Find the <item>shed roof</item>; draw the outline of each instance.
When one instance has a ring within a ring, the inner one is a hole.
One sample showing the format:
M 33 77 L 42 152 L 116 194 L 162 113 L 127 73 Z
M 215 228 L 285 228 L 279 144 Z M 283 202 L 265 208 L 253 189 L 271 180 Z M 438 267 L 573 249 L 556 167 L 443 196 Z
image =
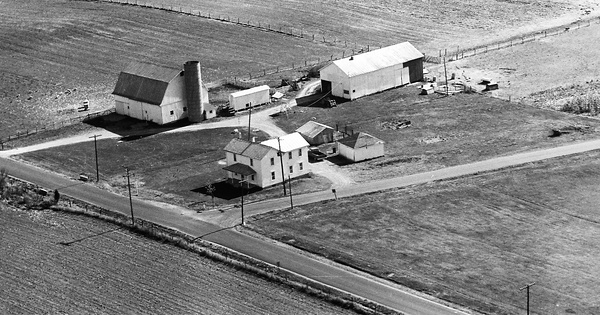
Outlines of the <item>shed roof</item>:
M 229 171 L 240 174 L 246 176 L 248 176 L 256 174 L 256 171 L 249 166 L 246 165 L 241 163 L 234 163 L 236 164 L 229 165 L 225 167 L 223 167 L 224 170 Z
M 148 63 L 136 62 L 127 66 L 120 74 L 112 94 L 122 96 L 134 100 L 156 105 L 160 105 L 162 101 L 169 82 L 175 77 L 181 73 L 182 69 L 162 66 Z
M 313 138 L 317 136 L 322 132 L 329 129 L 333 130 L 333 128 L 328 126 L 311 120 L 307 122 L 296 130 L 298 132 L 301 134 L 307 136 L 305 137 Z
M 282 152 L 288 152 L 309 146 L 308 142 L 297 132 L 293 132 L 295 133 L 288 134 L 280 137 L 268 140 L 261 142 L 261 144 L 268 146 L 277 150 L 279 150 L 279 144 L 280 142 Z
M 225 151 L 244 156 L 248 157 L 253 159 L 260 160 L 266 156 L 272 148 L 267 146 L 260 143 L 250 142 L 242 139 L 234 138 L 227 145 L 224 149 Z
M 239 91 L 231 93 L 231 96 L 236 97 L 238 97 L 251 94 L 258 92 L 265 91 L 269 91 L 270 89 L 271 88 L 267 85 L 262 85 L 260 86 L 255 87 L 248 89 Z
M 371 51 L 335 61 L 328 67 L 336 66 L 349 77 L 355 76 L 376 71 L 382 69 L 398 64 L 400 64 L 417 59 L 422 58 L 424 55 L 416 49 L 413 45 L 408 42 L 404 42 L 398 44 Z
M 383 141 L 364 132 L 360 132 L 347 137 L 342 139 L 338 141 L 340 143 L 344 145 L 355 149 L 370 146 L 377 144 L 384 143 Z

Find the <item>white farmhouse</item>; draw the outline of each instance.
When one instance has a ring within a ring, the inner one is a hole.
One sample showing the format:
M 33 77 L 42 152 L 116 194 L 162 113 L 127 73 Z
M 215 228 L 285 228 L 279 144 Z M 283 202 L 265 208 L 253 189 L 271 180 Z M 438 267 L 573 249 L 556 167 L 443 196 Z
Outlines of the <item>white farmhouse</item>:
M 270 103 L 271 101 L 269 91 L 270 93 L 270 87 L 267 85 L 263 85 L 232 93 L 229 96 L 229 103 L 230 107 L 237 111 L 252 107 Z
M 363 132 L 358 133 L 342 139 L 338 141 L 338 148 L 339 154 L 349 160 L 357 162 L 374 158 L 384 156 L 384 141 Z
M 299 133 L 293 133 L 281 137 L 257 143 L 235 138 L 231 140 L 225 148 L 227 166 L 223 168 L 228 174 L 228 180 L 234 183 L 238 183 L 243 180 L 247 181 L 249 185 L 253 185 L 263 188 L 271 186 L 282 182 L 282 178 L 294 178 L 308 174 L 310 170 L 308 168 L 308 144 Z M 281 151 L 281 155 L 277 154 Z
M 137 119 L 154 122 L 162 125 L 186 118 L 194 123 L 217 116 L 215 108 L 209 104 L 208 91 L 201 80 L 200 65 L 196 60 L 185 63 L 184 69 L 180 68 L 168 67 L 139 62 L 131 64 L 124 70 L 120 74 L 113 92 L 115 96 L 115 107 L 118 114 L 129 116 Z
M 405 42 L 334 61 L 320 71 L 322 93 L 330 93 L 334 96 L 351 100 L 414 82 L 423 81 L 423 61 L 424 55 L 408 42 Z

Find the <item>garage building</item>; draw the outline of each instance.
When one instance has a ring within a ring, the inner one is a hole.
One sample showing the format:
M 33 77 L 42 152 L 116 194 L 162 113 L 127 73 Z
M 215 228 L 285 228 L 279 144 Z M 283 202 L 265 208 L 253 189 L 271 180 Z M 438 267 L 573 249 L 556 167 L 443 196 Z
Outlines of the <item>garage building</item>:
M 338 148 L 339 154 L 349 160 L 356 162 L 371 159 L 382 156 L 384 156 L 384 141 L 363 132 L 358 133 L 342 139 L 338 141 Z
M 423 80 L 423 61 L 424 55 L 408 42 L 405 42 L 334 61 L 329 65 L 320 70 L 321 85 L 323 93 L 330 93 L 334 96 L 351 100 L 368 95 L 411 83 Z

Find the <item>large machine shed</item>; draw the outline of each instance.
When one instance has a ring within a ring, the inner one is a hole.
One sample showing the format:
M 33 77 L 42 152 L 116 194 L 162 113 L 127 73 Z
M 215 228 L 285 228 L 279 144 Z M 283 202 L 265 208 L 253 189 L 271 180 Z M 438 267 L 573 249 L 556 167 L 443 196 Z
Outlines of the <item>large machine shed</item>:
M 323 68 L 320 72 L 322 91 L 338 97 L 352 100 L 364 96 L 372 94 L 396 87 L 423 80 L 423 54 L 408 42 L 399 44 L 338 60 Z
M 268 103 L 271 101 L 269 92 L 271 88 L 267 85 L 264 85 L 232 93 L 229 96 L 229 101 L 230 105 L 233 109 L 237 111 L 252 107 L 257 106 Z

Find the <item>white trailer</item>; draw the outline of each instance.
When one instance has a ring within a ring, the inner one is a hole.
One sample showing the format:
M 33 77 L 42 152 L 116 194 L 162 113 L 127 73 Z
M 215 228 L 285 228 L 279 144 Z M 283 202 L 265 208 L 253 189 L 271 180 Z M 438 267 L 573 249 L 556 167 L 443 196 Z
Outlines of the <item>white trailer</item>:
M 271 101 L 269 93 L 270 87 L 267 85 L 260 86 L 232 93 L 229 96 L 229 101 L 230 107 L 237 111 L 256 106 L 268 103 Z

